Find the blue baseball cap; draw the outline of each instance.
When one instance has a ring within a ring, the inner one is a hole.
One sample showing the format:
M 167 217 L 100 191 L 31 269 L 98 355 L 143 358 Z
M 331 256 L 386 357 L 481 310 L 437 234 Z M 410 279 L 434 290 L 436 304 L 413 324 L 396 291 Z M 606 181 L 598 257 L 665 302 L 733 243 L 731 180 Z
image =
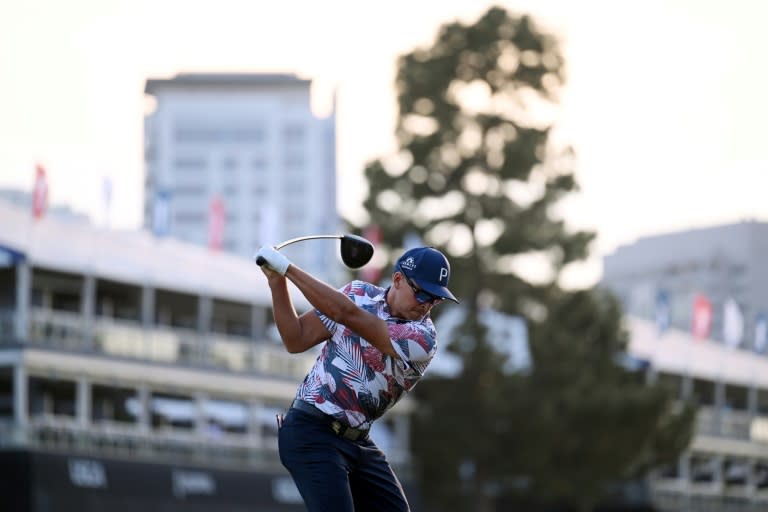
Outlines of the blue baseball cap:
M 443 253 L 432 247 L 418 247 L 406 251 L 396 262 L 394 271 L 402 272 L 409 279 L 417 284 L 423 290 L 432 295 L 460 303 L 447 287 L 450 276 L 450 265 Z

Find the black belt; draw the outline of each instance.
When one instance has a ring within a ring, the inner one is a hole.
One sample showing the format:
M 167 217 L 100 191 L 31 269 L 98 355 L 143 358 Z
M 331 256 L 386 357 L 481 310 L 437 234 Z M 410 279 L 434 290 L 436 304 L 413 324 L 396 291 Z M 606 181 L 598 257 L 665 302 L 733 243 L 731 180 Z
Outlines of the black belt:
M 337 420 L 332 416 L 325 413 L 312 404 L 299 399 L 295 399 L 290 407 L 318 418 L 328 421 L 333 431 L 340 437 L 353 441 L 363 440 L 367 438 L 369 431 L 366 429 L 359 429 L 350 427 Z

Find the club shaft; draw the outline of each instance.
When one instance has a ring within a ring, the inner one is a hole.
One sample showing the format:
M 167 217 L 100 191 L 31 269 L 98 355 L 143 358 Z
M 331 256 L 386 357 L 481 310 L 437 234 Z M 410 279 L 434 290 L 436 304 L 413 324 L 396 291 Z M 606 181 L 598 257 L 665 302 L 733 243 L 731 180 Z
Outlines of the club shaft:
M 276 245 L 275 249 L 279 250 L 288 245 L 302 241 L 306 240 L 317 239 L 341 239 L 344 235 L 309 235 L 295 238 L 287 240 Z M 267 262 L 263 258 L 259 257 L 256 262 L 260 266 Z
M 304 236 L 295 238 L 282 242 L 274 247 L 278 250 L 288 245 L 298 242 L 306 240 L 315 239 L 339 239 L 343 237 L 343 235 L 311 235 L 309 236 Z

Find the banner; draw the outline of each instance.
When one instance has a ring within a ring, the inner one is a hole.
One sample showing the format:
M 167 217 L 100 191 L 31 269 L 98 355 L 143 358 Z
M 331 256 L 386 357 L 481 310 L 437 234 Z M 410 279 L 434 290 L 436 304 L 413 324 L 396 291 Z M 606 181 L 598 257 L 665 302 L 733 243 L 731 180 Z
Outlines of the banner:
M 278 243 L 280 239 L 280 235 L 278 210 L 272 203 L 264 202 L 260 208 L 260 214 L 258 230 L 258 246 L 269 245 L 274 245 Z
M 754 339 L 753 346 L 756 353 L 764 353 L 767 345 L 768 345 L 768 318 L 764 312 L 758 312 L 755 322 L 754 335 Z
M 46 172 L 42 165 L 38 164 L 36 166 L 36 173 L 33 191 L 32 194 L 32 213 L 34 219 L 39 219 L 43 217 L 47 209 L 48 203 L 48 184 Z
M 159 189 L 156 193 L 153 205 L 152 220 L 152 231 L 155 236 L 160 237 L 168 235 L 170 231 L 170 211 L 171 193 L 166 189 Z
M 113 190 L 111 177 L 107 176 L 102 176 L 102 193 L 103 223 L 106 228 L 111 228 L 111 223 L 112 195 Z
M 222 199 L 218 196 L 214 196 L 210 202 L 209 211 L 209 230 L 208 245 L 211 250 L 219 250 L 223 247 L 223 242 L 225 223 L 225 208 Z
M 655 306 L 655 321 L 659 335 L 662 334 L 669 329 L 671 321 L 671 310 L 670 299 L 668 291 L 664 289 L 659 289 L 657 292 Z
M 711 303 L 707 297 L 701 294 L 695 295 L 693 306 L 692 331 L 694 338 L 699 339 L 706 339 L 710 337 L 710 333 L 712 321 L 712 307 Z
M 723 340 L 725 344 L 731 347 L 738 347 L 741 343 L 744 332 L 744 320 L 740 308 L 734 299 L 730 297 L 724 302 L 723 319 Z
M 382 268 L 372 262 L 364 266 L 360 271 L 360 278 L 365 281 L 376 284 L 381 278 Z M 377 224 L 367 226 L 363 233 L 363 237 L 372 242 L 375 248 L 380 243 L 382 239 L 381 229 Z

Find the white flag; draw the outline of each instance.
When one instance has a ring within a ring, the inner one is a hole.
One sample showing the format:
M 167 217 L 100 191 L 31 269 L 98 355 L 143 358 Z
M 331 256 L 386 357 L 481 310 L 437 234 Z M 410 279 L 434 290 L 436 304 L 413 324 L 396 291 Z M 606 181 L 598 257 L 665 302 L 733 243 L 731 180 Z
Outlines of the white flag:
M 765 313 L 761 312 L 757 316 L 755 323 L 754 344 L 754 350 L 758 353 L 763 353 L 768 343 L 768 319 Z
M 113 190 L 111 177 L 107 176 L 102 176 L 102 197 L 103 219 L 104 226 L 107 228 L 111 228 L 111 218 L 112 196 L 112 192 Z
M 662 334 L 669 329 L 671 321 L 671 311 L 669 292 L 664 289 L 659 289 L 656 296 L 655 317 L 658 333 Z
M 161 189 L 156 192 L 156 194 L 153 206 L 152 219 L 152 230 L 155 236 L 160 237 L 168 235 L 170 231 L 170 218 L 171 214 L 170 209 L 171 195 L 169 190 Z
M 733 347 L 737 347 L 741 343 L 744 332 L 744 320 L 740 308 L 734 299 L 729 297 L 725 302 L 724 306 L 723 327 L 723 339 L 726 345 Z
M 278 212 L 276 207 L 270 203 L 263 203 L 260 212 L 260 220 L 258 228 L 258 246 L 270 244 L 275 244 L 279 243 L 280 229 Z

